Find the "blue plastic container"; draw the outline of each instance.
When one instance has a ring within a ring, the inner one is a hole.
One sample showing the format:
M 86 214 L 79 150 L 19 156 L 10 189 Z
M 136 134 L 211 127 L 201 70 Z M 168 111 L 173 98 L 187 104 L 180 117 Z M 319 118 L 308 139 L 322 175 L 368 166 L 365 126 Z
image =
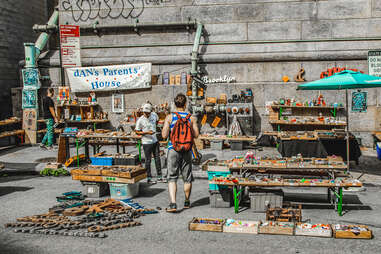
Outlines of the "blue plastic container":
M 378 142 L 376 145 L 377 156 L 380 161 L 381 159 L 381 142 Z
M 226 177 L 232 173 L 228 172 L 208 171 L 208 180 L 212 180 L 214 176 L 215 177 Z M 220 186 L 216 184 L 209 184 L 209 190 L 212 190 L 217 191 L 221 188 L 227 188 L 227 186 Z
M 113 199 L 124 200 L 122 199 L 132 198 L 138 195 L 139 191 L 139 181 L 138 183 L 130 184 L 113 183 L 109 183 L 110 193 L 111 198 Z
M 113 164 L 113 158 L 111 157 L 90 157 L 92 164 L 92 165 L 101 166 L 112 166 Z

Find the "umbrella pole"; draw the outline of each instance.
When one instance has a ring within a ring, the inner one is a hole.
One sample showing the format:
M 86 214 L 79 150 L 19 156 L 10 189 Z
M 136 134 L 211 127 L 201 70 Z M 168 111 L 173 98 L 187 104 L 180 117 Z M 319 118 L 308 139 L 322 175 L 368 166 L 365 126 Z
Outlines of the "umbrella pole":
M 349 113 L 348 96 L 348 89 L 346 89 L 346 142 L 347 166 L 347 172 L 349 172 L 350 157 L 349 152 L 349 134 Z

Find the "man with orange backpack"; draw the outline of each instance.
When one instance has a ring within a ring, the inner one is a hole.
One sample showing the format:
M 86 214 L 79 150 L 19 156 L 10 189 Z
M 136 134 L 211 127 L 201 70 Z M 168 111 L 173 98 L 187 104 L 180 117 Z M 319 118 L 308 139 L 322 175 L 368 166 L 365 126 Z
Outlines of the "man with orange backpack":
M 192 151 L 193 139 L 198 137 L 199 131 L 197 124 L 197 119 L 189 113 L 185 111 L 186 107 L 186 102 L 187 100 L 185 95 L 180 93 L 175 97 L 174 101 L 176 108 L 175 112 L 172 113 L 166 117 L 163 128 L 162 133 L 163 138 L 166 139 L 169 135 L 170 139 L 168 147 L 167 163 L 168 173 L 168 185 L 170 204 L 166 211 L 169 212 L 176 212 L 177 210 L 176 200 L 177 184 L 177 179 L 181 173 L 184 183 L 184 192 L 185 196 L 184 207 L 185 209 L 190 208 L 190 197 L 193 179 L 192 168 Z

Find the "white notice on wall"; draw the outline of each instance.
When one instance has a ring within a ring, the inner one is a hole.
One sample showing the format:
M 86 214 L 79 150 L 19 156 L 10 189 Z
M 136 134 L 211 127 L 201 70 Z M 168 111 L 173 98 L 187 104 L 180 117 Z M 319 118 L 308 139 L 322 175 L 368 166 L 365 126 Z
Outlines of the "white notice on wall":
M 80 67 L 81 65 L 80 48 L 80 27 L 75 25 L 60 25 L 60 37 L 61 51 L 62 67 Z
M 368 54 L 368 67 L 369 75 L 381 77 L 381 51 L 369 51 Z

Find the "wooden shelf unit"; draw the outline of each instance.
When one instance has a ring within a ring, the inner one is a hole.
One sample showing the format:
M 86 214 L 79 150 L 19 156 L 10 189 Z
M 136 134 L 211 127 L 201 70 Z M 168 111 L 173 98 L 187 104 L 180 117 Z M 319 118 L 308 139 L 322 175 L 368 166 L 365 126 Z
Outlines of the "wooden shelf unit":
M 60 120 L 64 109 L 67 108 L 69 111 L 70 116 L 72 113 L 72 108 L 79 108 L 79 112 L 81 116 L 81 119 L 94 119 L 95 117 L 95 107 L 96 107 L 100 104 L 88 104 L 84 105 L 78 104 L 66 104 L 62 105 L 57 105 L 57 116 Z M 86 116 L 88 111 L 90 111 L 90 118 L 86 118 L 88 117 Z
M 271 105 L 270 107 L 269 122 L 278 132 L 282 130 L 296 130 L 300 131 L 305 130 L 326 129 L 330 129 L 333 127 L 343 128 L 347 126 L 347 122 L 340 122 L 336 123 L 332 122 L 319 121 L 318 118 L 321 117 L 327 118 L 328 117 L 332 117 L 338 121 L 338 113 L 343 111 L 345 107 L 321 106 L 303 106 L 281 105 Z M 307 122 L 302 122 L 298 121 L 297 117 L 302 118 L 306 118 Z M 285 114 L 284 110 L 286 109 L 292 112 L 288 112 L 287 117 L 289 119 L 284 119 Z M 289 120 L 294 118 L 297 122 Z M 310 121 L 313 120 L 307 118 L 313 118 L 314 121 Z M 342 118 L 344 119 L 344 115 Z

